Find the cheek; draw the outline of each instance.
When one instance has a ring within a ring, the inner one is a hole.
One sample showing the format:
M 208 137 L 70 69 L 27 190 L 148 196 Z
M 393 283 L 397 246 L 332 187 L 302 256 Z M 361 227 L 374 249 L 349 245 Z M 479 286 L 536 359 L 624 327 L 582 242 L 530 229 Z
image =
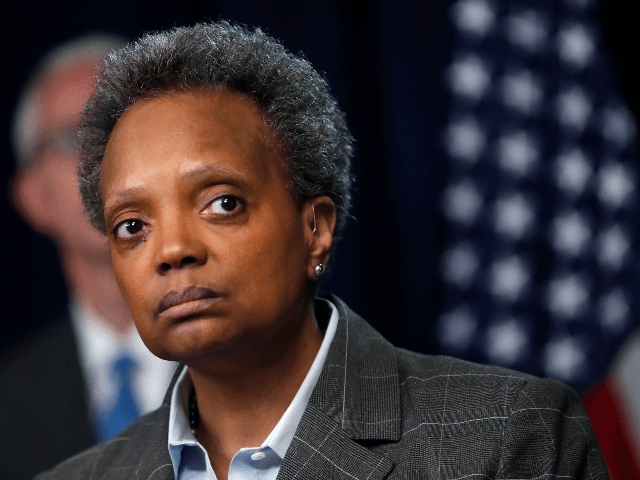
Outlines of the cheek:
M 141 338 L 149 350 L 159 356 L 157 332 L 153 330 L 153 320 L 151 316 L 148 304 L 148 296 L 149 282 L 144 280 L 144 277 L 139 269 L 134 268 L 133 262 L 122 262 L 114 261 L 114 270 L 119 288 L 130 312 L 137 330 Z
M 230 246 L 227 257 L 233 260 L 230 264 L 238 276 L 243 276 L 245 285 L 252 285 L 257 292 L 276 289 L 280 287 L 292 288 L 298 281 L 303 283 L 306 276 L 306 267 L 307 249 L 301 226 L 295 217 L 291 216 L 281 221 L 265 222 L 248 234 L 238 238 L 236 242 Z
M 142 277 L 137 270 L 132 262 L 123 261 L 116 252 L 112 250 L 112 254 L 114 271 L 119 288 L 124 299 L 137 324 L 141 311 L 141 306 L 144 282 Z

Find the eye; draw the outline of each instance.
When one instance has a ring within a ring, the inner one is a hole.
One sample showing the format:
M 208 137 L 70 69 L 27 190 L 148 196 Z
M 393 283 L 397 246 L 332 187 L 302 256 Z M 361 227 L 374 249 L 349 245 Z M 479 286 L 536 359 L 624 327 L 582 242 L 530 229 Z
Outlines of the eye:
M 207 214 L 209 209 L 213 214 L 223 214 L 223 215 L 232 213 L 242 206 L 241 201 L 237 197 L 230 195 L 226 195 L 216 198 L 205 211 Z
M 143 229 L 144 225 L 142 221 L 135 219 L 129 219 L 131 220 L 126 220 L 115 227 L 114 234 L 118 239 L 128 239 L 136 235 Z

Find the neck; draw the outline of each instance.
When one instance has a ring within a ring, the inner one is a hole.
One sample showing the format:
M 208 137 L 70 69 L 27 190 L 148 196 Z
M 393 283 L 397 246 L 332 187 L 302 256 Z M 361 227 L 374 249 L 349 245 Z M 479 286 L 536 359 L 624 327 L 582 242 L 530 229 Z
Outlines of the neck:
M 285 340 L 278 342 L 270 342 L 269 355 L 258 360 L 254 355 L 250 362 L 238 362 L 236 358 L 233 374 L 213 372 L 189 366 L 189 371 L 196 391 L 199 417 L 198 439 L 207 451 L 217 477 L 225 479 L 232 458 L 240 448 L 261 445 L 278 422 L 296 395 L 310 368 L 322 343 L 323 336 L 309 308 L 295 336 L 279 336 Z
M 72 295 L 81 303 L 88 306 L 105 322 L 117 332 L 124 335 L 129 332 L 133 324 L 131 315 L 121 295 L 115 279 L 111 263 L 107 251 L 102 255 L 86 255 L 76 252 L 61 250 L 61 258 L 64 270 Z

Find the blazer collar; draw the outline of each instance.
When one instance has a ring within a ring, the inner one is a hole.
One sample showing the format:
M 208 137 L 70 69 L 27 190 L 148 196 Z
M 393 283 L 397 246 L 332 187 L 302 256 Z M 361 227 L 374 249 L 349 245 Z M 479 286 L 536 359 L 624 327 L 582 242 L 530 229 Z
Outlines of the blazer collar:
M 354 440 L 397 441 L 401 436 L 401 411 L 400 386 L 395 348 L 341 300 L 335 294 L 327 297 L 337 308 L 339 313 L 339 320 L 336 332 L 320 377 L 310 400 L 315 406 L 333 420 Z
M 367 449 L 361 443 L 374 444 L 398 441 L 401 435 L 401 407 L 399 377 L 395 349 L 385 339 L 349 308 L 337 297 L 332 295 L 327 297 L 338 309 L 339 320 L 336 332 L 321 374 L 283 462 L 278 479 L 292 478 L 301 479 L 334 478 L 375 480 L 385 478 L 393 468 L 394 464 L 386 458 Z

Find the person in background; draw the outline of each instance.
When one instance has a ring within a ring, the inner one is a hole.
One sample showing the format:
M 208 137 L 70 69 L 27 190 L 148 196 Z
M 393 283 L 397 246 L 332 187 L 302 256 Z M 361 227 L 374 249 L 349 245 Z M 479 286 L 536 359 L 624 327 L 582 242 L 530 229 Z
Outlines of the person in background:
M 33 332 L 22 342 L 2 354 L 0 364 L 0 477 L 10 479 L 27 478 L 94 443 L 111 437 L 140 415 L 158 407 L 175 368 L 173 363 L 158 359 L 144 347 L 115 281 L 107 242 L 85 219 L 77 185 L 76 170 L 78 161 L 76 136 L 84 105 L 92 91 L 97 64 L 105 54 L 124 43 L 119 38 L 103 35 L 91 35 L 70 41 L 52 50 L 36 67 L 25 87 L 14 116 L 13 137 L 17 166 L 10 188 L 14 207 L 32 228 L 55 242 L 70 294 L 68 312 L 52 312 L 40 328 Z

